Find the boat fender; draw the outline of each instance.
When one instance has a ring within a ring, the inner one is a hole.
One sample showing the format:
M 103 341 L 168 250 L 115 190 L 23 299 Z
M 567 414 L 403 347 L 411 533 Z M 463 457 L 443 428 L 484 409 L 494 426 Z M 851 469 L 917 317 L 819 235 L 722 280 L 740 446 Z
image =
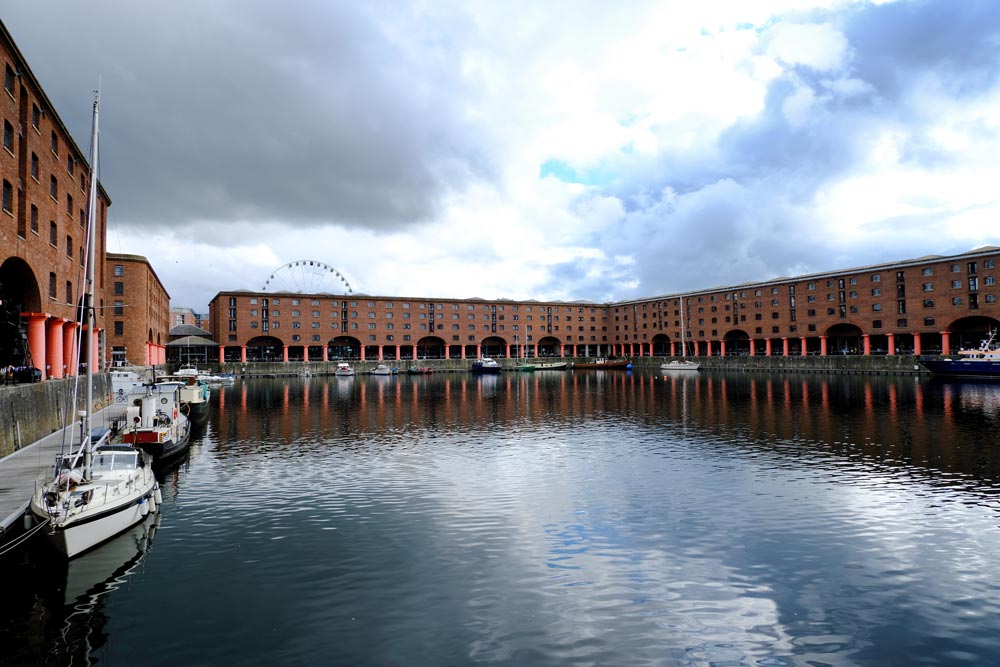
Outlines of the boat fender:
M 140 502 L 140 512 L 141 516 L 146 517 L 149 513 L 149 505 L 146 498 L 147 497 L 143 497 Z
M 154 498 L 158 505 L 162 503 L 162 496 L 161 489 L 157 483 L 154 488 Z

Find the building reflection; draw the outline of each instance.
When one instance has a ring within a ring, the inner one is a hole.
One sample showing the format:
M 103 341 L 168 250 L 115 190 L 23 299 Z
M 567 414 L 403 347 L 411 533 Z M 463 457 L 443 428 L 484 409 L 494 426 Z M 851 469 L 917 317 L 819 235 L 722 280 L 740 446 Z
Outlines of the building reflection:
M 994 478 L 1000 477 L 1000 455 L 981 443 L 996 434 L 1000 412 L 1000 385 L 949 383 L 914 377 L 814 375 L 784 376 L 742 373 L 691 373 L 665 376 L 639 373 L 575 372 L 488 375 L 442 374 L 429 376 L 276 378 L 248 380 L 216 392 L 217 408 L 213 418 L 219 456 L 229 456 L 231 443 L 266 442 L 281 447 L 351 438 L 363 443 L 400 442 L 439 429 L 472 433 L 517 425 L 518 429 L 609 419 L 634 419 L 655 428 L 681 425 L 696 432 L 738 432 L 749 447 L 773 446 L 821 449 L 831 456 L 866 457 L 891 465 L 906 464 Z

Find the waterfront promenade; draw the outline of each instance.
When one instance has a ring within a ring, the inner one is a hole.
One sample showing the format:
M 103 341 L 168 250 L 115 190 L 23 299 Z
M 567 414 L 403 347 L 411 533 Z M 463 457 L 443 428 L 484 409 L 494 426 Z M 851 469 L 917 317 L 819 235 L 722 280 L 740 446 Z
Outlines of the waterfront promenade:
M 16 451 L 0 460 L 0 545 L 5 544 L 10 533 L 16 534 L 22 530 L 22 518 L 27 509 L 37 481 L 41 479 L 51 470 L 55 460 L 63 447 L 64 439 L 68 443 L 72 434 L 74 443 L 79 443 L 78 431 L 80 427 L 78 421 L 63 429 L 59 429 L 35 442 Z M 124 406 L 113 403 L 94 413 L 92 420 L 94 426 L 107 423 L 124 412 Z

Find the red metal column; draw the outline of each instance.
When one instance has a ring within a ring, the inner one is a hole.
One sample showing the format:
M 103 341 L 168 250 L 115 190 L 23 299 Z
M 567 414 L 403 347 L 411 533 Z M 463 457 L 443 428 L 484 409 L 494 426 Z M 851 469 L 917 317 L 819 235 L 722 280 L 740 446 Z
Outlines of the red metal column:
M 63 339 L 63 326 L 65 319 L 54 317 L 46 320 L 46 355 L 45 359 L 46 371 L 49 377 L 54 378 L 62 378 L 64 374 Z
M 887 336 L 888 341 L 887 348 L 888 355 L 895 355 L 896 353 L 894 334 L 890 333 Z
M 66 372 L 67 376 L 74 376 L 78 374 L 78 364 L 76 363 L 77 353 L 77 341 L 76 332 L 80 325 L 76 322 L 66 322 L 63 326 L 63 362 L 66 368 Z
M 827 348 L 828 341 L 827 336 L 820 336 L 821 349 L 820 356 L 828 356 L 828 346 Z
M 941 355 L 950 354 L 950 347 L 951 349 L 950 340 L 950 331 L 945 331 L 941 332 L 942 342 L 942 346 Z
M 918 356 L 922 354 L 921 343 L 921 333 L 916 333 L 913 338 L 914 342 L 913 354 Z
M 863 337 L 863 356 L 870 356 L 871 352 L 870 335 L 868 334 L 863 334 L 862 339 Z

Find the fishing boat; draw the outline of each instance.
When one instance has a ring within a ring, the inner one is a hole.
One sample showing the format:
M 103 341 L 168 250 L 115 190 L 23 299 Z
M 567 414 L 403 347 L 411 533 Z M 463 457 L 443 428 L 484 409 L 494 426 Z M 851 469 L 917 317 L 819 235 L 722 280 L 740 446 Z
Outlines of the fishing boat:
M 41 530 L 47 541 L 66 557 L 71 558 L 89 550 L 133 526 L 154 511 L 159 501 L 159 489 L 145 453 L 128 444 L 113 444 L 111 428 L 92 426 L 93 386 L 93 362 L 86 365 L 86 401 L 80 416 L 80 444 L 68 443 L 67 452 L 57 460 L 52 477 L 38 486 L 30 501 L 30 513 L 45 524 Z M 99 96 L 94 96 L 88 216 L 86 287 L 80 325 L 84 340 L 75 347 L 79 350 L 93 350 L 96 321 L 94 313 L 94 284 L 96 257 L 95 224 L 96 215 Z M 72 405 L 76 405 L 79 380 L 72 387 Z
M 161 377 L 160 382 L 171 382 L 179 385 L 180 412 L 193 424 L 202 424 L 207 420 L 210 410 L 210 390 L 207 383 L 195 377 L 174 375 Z
M 494 359 L 487 357 L 482 357 L 473 361 L 470 367 L 470 372 L 478 374 L 499 374 L 500 370 L 500 366 Z
M 375 368 L 370 371 L 370 374 L 380 376 L 388 376 L 392 374 L 392 369 L 384 364 L 378 364 Z
M 181 399 L 181 389 L 187 386 L 177 380 L 145 384 L 130 395 L 131 400 L 126 409 L 126 416 L 122 424 L 123 440 L 126 444 L 133 445 L 153 457 L 158 465 L 183 453 L 189 445 L 191 423 L 182 410 Z
M 587 369 L 610 370 L 631 370 L 632 364 L 626 359 L 616 359 L 598 358 L 591 362 L 577 363 L 573 365 L 573 369 Z
M 957 354 L 934 357 L 920 356 L 919 362 L 935 375 L 949 377 L 957 377 L 979 379 L 1000 379 L 1000 343 L 997 339 L 998 331 L 994 329 L 988 332 L 988 337 L 982 340 L 978 348 L 966 348 L 958 350 Z
M 354 371 L 348 363 L 344 362 L 341 362 L 336 365 L 334 375 L 340 377 L 351 377 L 355 375 Z

